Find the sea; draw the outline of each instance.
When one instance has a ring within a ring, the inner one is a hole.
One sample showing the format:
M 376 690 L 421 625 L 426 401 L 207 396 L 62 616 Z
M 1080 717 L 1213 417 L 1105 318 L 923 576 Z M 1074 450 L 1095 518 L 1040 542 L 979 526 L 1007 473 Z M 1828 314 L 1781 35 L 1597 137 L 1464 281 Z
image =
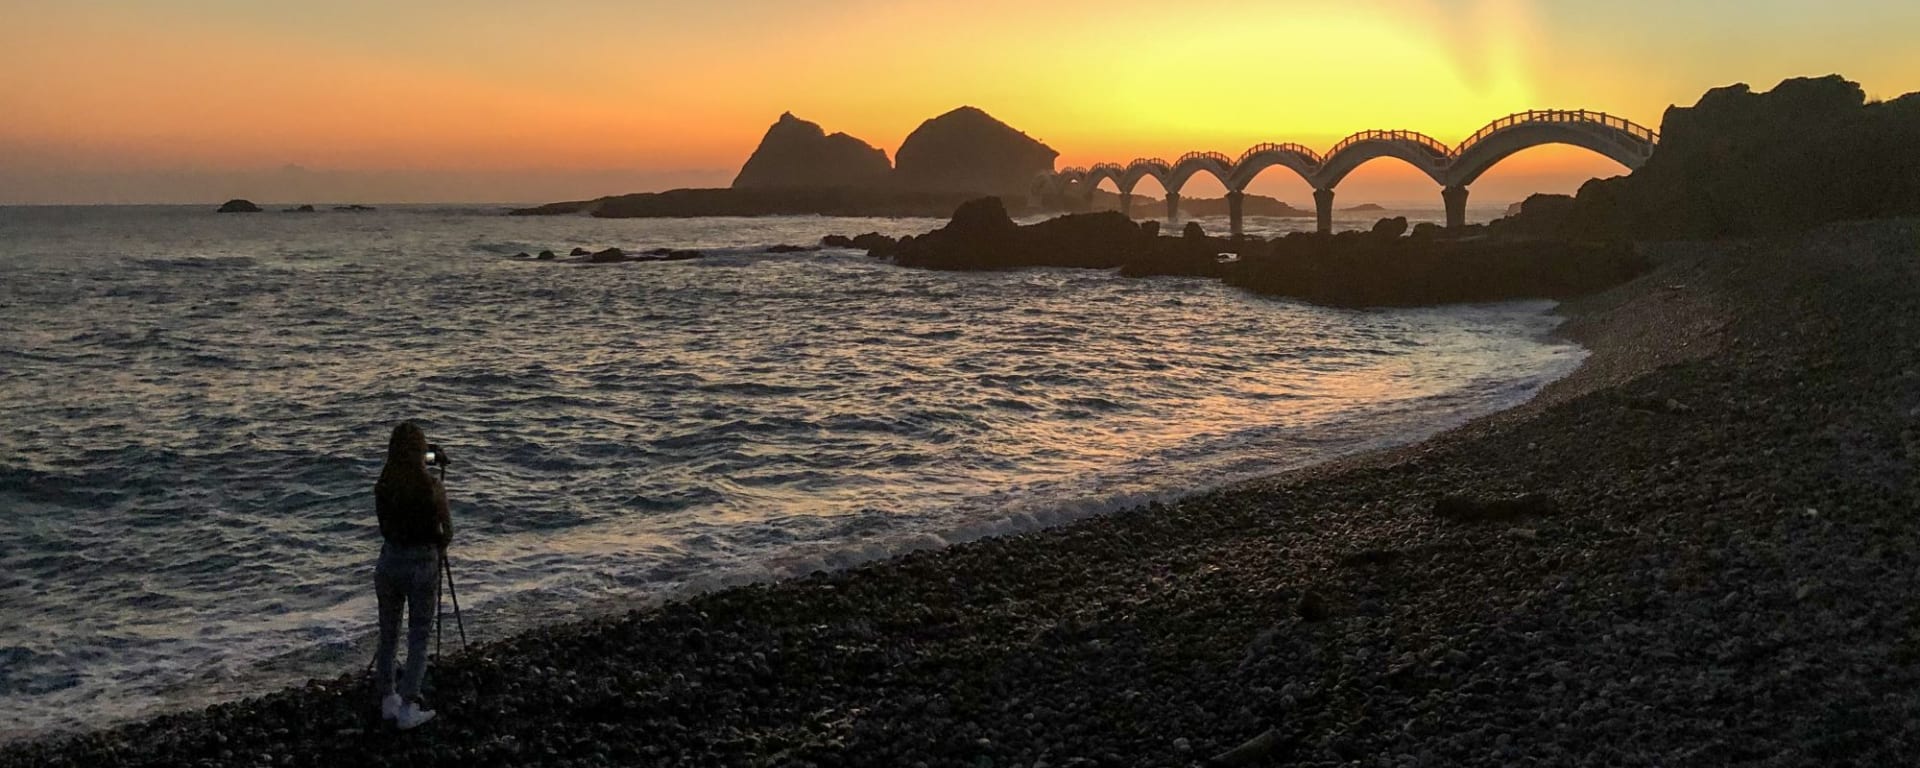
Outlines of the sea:
M 449 559 L 468 637 L 476 643 L 534 625 L 654 604 L 717 588 L 843 569 L 901 553 L 1033 530 L 1422 438 L 1525 400 L 1578 365 L 1585 351 L 1550 335 L 1559 321 L 1549 301 L 1356 312 L 1252 295 L 1211 280 L 1052 269 L 959 274 L 899 268 L 844 248 L 773 254 L 771 245 L 816 245 L 825 234 L 920 234 L 941 220 L 796 217 L 601 220 L 509 217 L 497 206 L 385 206 L 362 212 L 219 214 L 202 207 L 0 207 L 0 741 L 96 727 L 365 669 L 375 619 L 371 571 L 380 543 L 370 494 L 392 426 L 410 418 L 445 450 L 456 537 Z M 613 247 L 701 249 L 700 260 L 593 265 L 532 261 L 516 254 Z M 1252 218 L 1249 232 L 1270 235 L 1312 226 L 1311 220 Z M 1342 215 L 1340 228 L 1368 227 L 1376 213 Z M 1440 210 L 1386 212 L 1437 222 Z

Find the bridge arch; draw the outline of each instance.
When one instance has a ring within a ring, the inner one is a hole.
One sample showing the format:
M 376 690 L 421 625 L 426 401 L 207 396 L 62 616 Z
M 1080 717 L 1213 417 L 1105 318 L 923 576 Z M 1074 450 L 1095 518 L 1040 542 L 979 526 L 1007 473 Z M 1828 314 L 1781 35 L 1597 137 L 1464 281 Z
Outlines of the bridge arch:
M 1319 154 L 1301 145 L 1290 143 L 1263 143 L 1248 149 L 1233 164 L 1231 178 L 1223 182 L 1230 190 L 1244 191 L 1260 173 L 1271 167 L 1283 167 L 1293 172 L 1311 185 L 1323 162 Z
M 1551 110 L 1519 113 L 1494 121 L 1461 143 L 1447 172 L 1446 186 L 1464 187 L 1506 158 L 1525 149 L 1550 144 L 1565 144 L 1587 149 L 1617 162 L 1629 170 L 1637 170 L 1651 155 L 1658 141 L 1657 133 L 1626 120 L 1597 112 Z
M 1170 191 L 1174 188 L 1169 183 L 1171 169 L 1166 161 L 1156 158 L 1136 158 L 1125 167 L 1120 178 L 1117 180 L 1123 193 L 1130 194 L 1141 179 L 1151 176 L 1164 188 Z
M 1452 159 L 1452 153 L 1446 144 L 1418 132 L 1394 130 L 1390 131 L 1368 131 L 1355 134 L 1344 139 L 1328 152 L 1322 165 L 1310 181 L 1317 190 L 1330 190 L 1359 166 L 1376 159 L 1387 157 L 1398 159 L 1411 165 L 1441 186 L 1447 186 L 1447 171 Z
M 1131 185 L 1121 182 L 1127 171 L 1124 167 L 1111 163 L 1101 163 L 1093 166 L 1087 170 L 1081 180 L 1086 198 L 1091 200 L 1100 182 L 1104 180 L 1111 181 L 1120 192 L 1124 194 L 1131 190 Z
M 1224 186 L 1231 190 L 1230 179 L 1233 173 L 1234 161 L 1220 152 L 1193 152 L 1182 156 L 1172 166 L 1167 176 L 1163 181 L 1169 193 L 1178 195 L 1187 182 L 1194 176 L 1202 172 L 1211 174 Z

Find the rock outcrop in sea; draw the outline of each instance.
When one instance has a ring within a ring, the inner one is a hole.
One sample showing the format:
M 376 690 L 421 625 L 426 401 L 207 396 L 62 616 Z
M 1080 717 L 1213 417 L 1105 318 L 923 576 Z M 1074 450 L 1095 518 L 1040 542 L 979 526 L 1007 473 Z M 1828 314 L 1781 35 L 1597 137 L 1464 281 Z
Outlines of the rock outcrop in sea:
M 895 181 L 905 189 L 1014 196 L 1026 194 L 1037 174 L 1052 171 L 1057 151 L 998 120 L 978 108 L 964 106 L 924 122 L 905 139 L 896 154 Z
M 801 119 L 789 112 L 783 114 L 768 130 L 731 185 L 733 189 L 793 189 L 798 188 L 873 187 L 885 184 L 892 168 L 885 152 L 845 133 L 826 134 L 819 124 Z
M 1381 219 L 1370 231 L 1337 234 L 1298 233 L 1269 242 L 1246 238 L 1239 243 L 1208 235 L 1191 221 L 1179 237 L 1159 237 L 1156 221 L 1151 228 L 1114 212 L 1067 215 L 1023 227 L 1013 222 L 997 198 L 984 198 L 963 204 L 946 226 L 920 236 L 873 244 L 869 253 L 902 266 L 963 271 L 1036 267 L 1118 269 L 1129 278 L 1162 275 L 1213 277 L 1260 294 L 1286 296 L 1325 305 L 1349 307 L 1409 306 L 1535 298 L 1567 299 L 1627 281 L 1646 270 L 1649 263 L 1626 244 L 1452 237 L 1437 228 L 1411 228 L 1403 217 Z M 1222 258 L 1223 252 L 1238 250 L 1238 260 Z
M 257 205 L 245 199 L 232 199 L 221 205 L 217 210 L 218 213 L 257 213 L 263 210 Z
M 890 246 L 882 244 L 869 255 L 888 257 L 901 266 L 954 270 L 991 270 L 1036 266 L 1110 269 L 1145 254 L 1153 241 L 1136 223 L 1116 212 L 1069 215 L 1022 227 L 1011 220 L 999 197 L 986 197 L 960 205 L 947 225 L 922 236 L 905 238 Z

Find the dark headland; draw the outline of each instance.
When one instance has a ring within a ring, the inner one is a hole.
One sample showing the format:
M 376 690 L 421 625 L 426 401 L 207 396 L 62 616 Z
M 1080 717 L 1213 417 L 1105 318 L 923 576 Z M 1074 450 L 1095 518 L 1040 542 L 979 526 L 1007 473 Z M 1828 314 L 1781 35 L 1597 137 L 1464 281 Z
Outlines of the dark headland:
M 1638 277 L 1564 304 L 1565 334 L 1592 350 L 1581 369 L 1525 405 L 1424 442 L 1037 533 L 989 539 L 791 582 L 732 589 L 645 611 L 545 628 L 454 655 L 431 673 L 440 720 L 406 737 L 368 729 L 372 698 L 360 673 L 97 733 L 0 747 L 0 766 L 273 765 L 1101 766 L 1184 765 L 1913 765 L 1920 756 L 1920 417 L 1920 222 L 1890 217 L 1918 211 L 1920 96 L 1869 107 L 1845 100 L 1813 123 L 1788 118 L 1817 106 L 1771 95 L 1719 90 L 1704 100 L 1748 111 L 1754 137 L 1808 132 L 1841 139 L 1772 161 L 1737 141 L 1714 142 L 1674 169 L 1590 185 L 1542 229 L 1631 235 L 1648 266 Z M 1838 93 L 1835 81 L 1784 87 Z M 1852 193 L 1836 171 L 1878 194 Z

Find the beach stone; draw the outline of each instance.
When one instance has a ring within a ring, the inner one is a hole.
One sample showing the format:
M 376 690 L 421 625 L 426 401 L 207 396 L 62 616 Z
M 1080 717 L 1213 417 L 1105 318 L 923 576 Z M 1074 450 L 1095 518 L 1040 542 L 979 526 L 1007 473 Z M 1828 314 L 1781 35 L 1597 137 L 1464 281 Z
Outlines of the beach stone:
M 1325 598 L 1319 592 L 1312 590 L 1305 590 L 1294 605 L 1294 612 L 1300 619 L 1310 622 L 1319 622 L 1329 618 L 1331 614 L 1330 609 Z

